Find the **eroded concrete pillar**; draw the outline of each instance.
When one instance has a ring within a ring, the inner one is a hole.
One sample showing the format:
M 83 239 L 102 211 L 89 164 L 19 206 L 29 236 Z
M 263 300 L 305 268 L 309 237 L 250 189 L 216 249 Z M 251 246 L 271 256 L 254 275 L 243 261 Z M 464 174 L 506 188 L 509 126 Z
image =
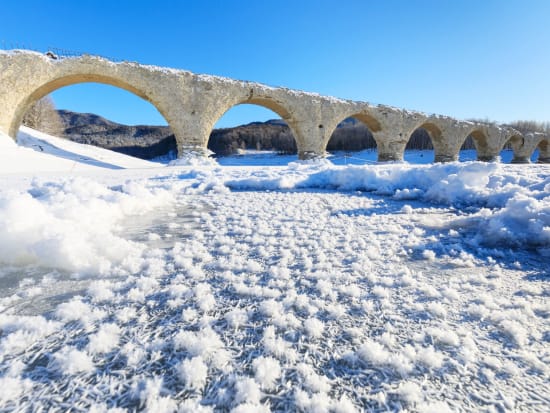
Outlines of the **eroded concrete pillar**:
M 380 130 L 373 132 L 373 136 L 377 144 L 378 158 L 378 162 L 403 161 L 404 157 L 404 152 L 411 135 L 419 122 L 420 116 L 389 107 L 381 106 L 377 110 L 376 118 L 379 122 Z
M 326 156 L 326 144 L 330 138 L 331 131 L 327 126 L 324 117 L 320 108 L 313 106 L 311 111 L 307 112 L 294 114 L 295 118 L 291 121 L 287 121 L 295 136 L 297 146 L 298 156 L 299 160 L 304 160 L 322 158 Z
M 531 163 L 530 158 L 531 157 L 525 156 L 520 156 L 514 155 L 513 160 L 512 158 L 511 163 L 516 164 L 526 164 Z
M 434 162 L 439 163 L 454 162 L 459 160 L 459 156 L 458 153 L 450 151 L 442 151 L 438 153 L 438 151 L 435 151 L 435 147 L 434 150 Z
M 540 144 L 540 134 L 536 133 L 528 133 L 523 135 L 519 134 L 512 135 L 509 141 L 511 145 L 514 152 L 514 156 L 511 163 L 531 163 L 531 157 L 539 144 Z
M 481 125 L 472 130 L 471 135 L 475 142 L 476 146 L 478 160 L 488 162 L 500 162 L 500 154 L 506 143 L 510 142 L 514 150 L 514 158 L 513 163 L 528 163 L 530 155 L 528 145 L 525 145 L 525 139 L 515 130 L 511 128 L 501 127 L 493 125 Z M 533 147 L 531 151 L 535 149 Z
M 548 140 L 544 140 L 538 145 L 539 153 L 537 163 L 550 163 L 550 139 L 546 139 Z
M 378 154 L 377 158 L 378 162 L 403 161 L 404 157 L 404 152 L 406 145 L 406 141 L 401 140 L 399 136 L 397 135 L 398 138 L 389 136 L 385 133 L 374 133 L 373 136 L 377 143 L 377 148 Z
M 207 146 L 210 132 L 208 126 L 201 117 L 200 115 L 191 111 L 182 111 L 177 121 L 178 122 L 169 123 L 176 138 L 177 150 L 177 154 L 178 158 L 191 154 L 198 156 L 208 156 Z
M 301 160 L 307 160 L 311 159 L 322 158 L 326 156 L 324 141 L 325 139 L 325 128 L 318 118 L 317 121 L 309 122 L 300 122 L 293 128 L 295 135 L 297 147 L 298 157 Z
M 500 153 L 488 153 L 482 154 L 478 153 L 477 158 L 478 161 L 487 162 L 499 162 L 500 160 Z
M 459 160 L 460 145 L 461 133 L 454 133 L 449 130 L 445 130 L 440 138 L 432 138 L 432 144 L 434 148 L 434 162 L 439 163 L 454 162 Z

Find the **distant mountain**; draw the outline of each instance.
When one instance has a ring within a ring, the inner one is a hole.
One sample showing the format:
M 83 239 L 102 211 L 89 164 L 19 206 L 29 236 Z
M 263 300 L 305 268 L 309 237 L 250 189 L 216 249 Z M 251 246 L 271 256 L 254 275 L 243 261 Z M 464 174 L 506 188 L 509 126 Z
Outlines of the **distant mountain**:
M 98 115 L 89 113 L 82 113 L 74 112 L 66 110 L 57 110 L 58 113 L 62 121 L 66 127 L 78 127 L 92 125 L 104 126 L 109 127 L 114 127 L 119 125 L 114 122 L 108 120 Z
M 154 126 L 142 125 L 132 126 L 119 124 L 94 114 L 73 112 L 66 110 L 58 110 L 64 127 L 64 137 L 76 142 L 94 145 L 144 159 L 149 159 L 177 151 L 174 136 L 168 126 Z M 225 156 L 237 152 L 241 149 L 269 150 L 284 153 L 297 153 L 296 143 L 290 129 L 282 119 L 276 119 L 263 122 L 254 122 L 237 127 L 212 130 L 208 146 L 217 156 Z M 332 136 L 327 148 L 328 151 L 356 151 L 377 147 L 368 127 L 354 118 L 349 118 L 339 124 Z M 425 130 L 419 129 L 412 135 L 407 148 L 412 149 L 432 149 L 431 141 Z
M 116 123 L 94 114 L 73 112 L 65 110 L 57 110 L 64 126 L 64 137 L 76 142 L 98 146 L 144 159 L 150 159 L 176 150 L 176 144 L 174 136 L 168 126 L 150 126 L 144 125 L 130 126 Z

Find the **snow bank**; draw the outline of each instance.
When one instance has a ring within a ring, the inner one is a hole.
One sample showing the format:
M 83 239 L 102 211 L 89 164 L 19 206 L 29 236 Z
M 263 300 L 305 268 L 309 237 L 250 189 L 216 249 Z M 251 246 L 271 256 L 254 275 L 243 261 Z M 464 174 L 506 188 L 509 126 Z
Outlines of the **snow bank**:
M 131 183 L 113 188 L 82 178 L 63 180 L 57 183 L 45 183 L 33 182 L 29 190 L 24 192 L 13 191 L 0 194 L 0 263 L 16 265 L 35 265 L 65 269 L 69 271 L 105 274 L 112 272 L 129 273 L 137 271 L 143 262 L 144 245 L 130 241 L 117 233 L 121 221 L 131 216 L 144 215 L 156 208 L 169 206 L 173 201 L 172 194 L 159 188 L 149 190 L 145 184 Z
M 226 178 L 224 184 L 234 190 L 302 190 L 315 189 L 345 191 L 367 191 L 401 200 L 416 200 L 463 209 L 481 209 L 478 214 L 465 220 L 456 220 L 467 227 L 476 227 L 475 242 L 487 245 L 507 245 L 512 246 L 529 245 L 545 249 L 550 246 L 550 178 L 547 169 L 545 174 L 532 173 L 529 168 L 538 165 L 521 165 L 521 169 L 495 163 L 468 162 L 426 165 L 391 164 L 387 165 L 341 167 L 322 163 L 311 164 L 303 163 L 290 164 L 288 168 L 270 172 L 256 172 L 237 179 Z
M 540 251 L 546 254 L 550 253 L 546 248 L 550 246 L 550 187 L 545 191 L 548 195 L 540 200 L 523 194 L 517 194 L 507 201 L 504 207 L 495 211 L 484 209 L 477 216 L 468 219 L 478 223 L 479 231 L 477 238 L 483 243 L 494 246 L 503 245 L 510 245 L 515 247 L 526 246 L 543 247 Z
M 13 139 L 7 135 L 0 131 L 0 148 L 4 150 L 6 148 L 13 148 L 17 146 L 17 145 Z
M 181 156 L 168 162 L 168 166 L 216 166 L 217 162 L 213 158 L 209 157 L 215 153 L 211 151 L 207 150 L 203 152 L 191 151 L 186 152 Z

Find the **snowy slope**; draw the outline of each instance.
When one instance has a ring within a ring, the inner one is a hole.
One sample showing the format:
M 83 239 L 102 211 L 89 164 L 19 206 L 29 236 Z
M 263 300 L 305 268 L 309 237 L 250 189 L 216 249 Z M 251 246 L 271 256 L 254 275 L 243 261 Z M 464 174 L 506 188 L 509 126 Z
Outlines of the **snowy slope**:
M 497 411 L 547 412 L 550 404 L 550 166 L 489 164 L 472 162 L 431 165 L 394 164 L 338 167 L 329 162 L 292 163 L 278 167 L 208 165 L 131 169 L 118 154 L 95 155 L 33 134 L 32 142 L 53 151 L 50 145 L 112 166 L 102 167 L 56 157 L 56 161 L 76 163 L 79 169 L 64 174 L 41 172 L 31 181 L 21 174 L 5 175 L 0 184 L 0 410 L 62 410 L 71 407 L 89 411 L 211 412 L 301 411 L 305 412 L 414 411 L 422 412 Z M 46 169 L 46 154 L 20 149 L 20 170 L 33 171 L 33 162 Z M 1 154 L 15 153 L 14 144 L 1 140 Z
M 139 159 L 89 145 L 83 145 L 49 135 L 23 126 L 17 137 L 18 145 L 9 137 L 0 132 L 0 148 L 2 152 L 0 166 L 0 174 L 35 173 L 49 171 L 61 171 L 68 172 L 72 171 L 95 170 L 99 168 L 117 169 L 126 168 L 145 168 L 158 167 L 159 164 Z

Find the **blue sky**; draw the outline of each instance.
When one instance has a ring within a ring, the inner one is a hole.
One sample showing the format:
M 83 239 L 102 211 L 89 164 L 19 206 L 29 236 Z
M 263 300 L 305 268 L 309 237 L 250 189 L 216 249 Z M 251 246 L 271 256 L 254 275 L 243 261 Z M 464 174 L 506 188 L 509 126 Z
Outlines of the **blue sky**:
M 340 97 L 453 116 L 459 118 L 487 118 L 502 122 L 520 119 L 550 121 L 550 1 L 544 0 L 401 0 L 370 1 L 366 0 L 294 0 L 112 1 L 25 1 L 7 0 L 2 6 L 2 24 L 0 28 L 0 47 L 25 46 L 41 50 L 56 47 L 145 63 L 178 68 L 304 90 Z M 131 124 L 156 124 L 165 122 L 152 106 L 129 93 L 107 86 L 88 84 L 63 88 L 52 94 L 58 107 L 100 114 L 116 121 Z M 227 126 L 276 117 L 273 113 L 262 109 L 249 110 L 246 105 L 229 111 L 218 125 Z

